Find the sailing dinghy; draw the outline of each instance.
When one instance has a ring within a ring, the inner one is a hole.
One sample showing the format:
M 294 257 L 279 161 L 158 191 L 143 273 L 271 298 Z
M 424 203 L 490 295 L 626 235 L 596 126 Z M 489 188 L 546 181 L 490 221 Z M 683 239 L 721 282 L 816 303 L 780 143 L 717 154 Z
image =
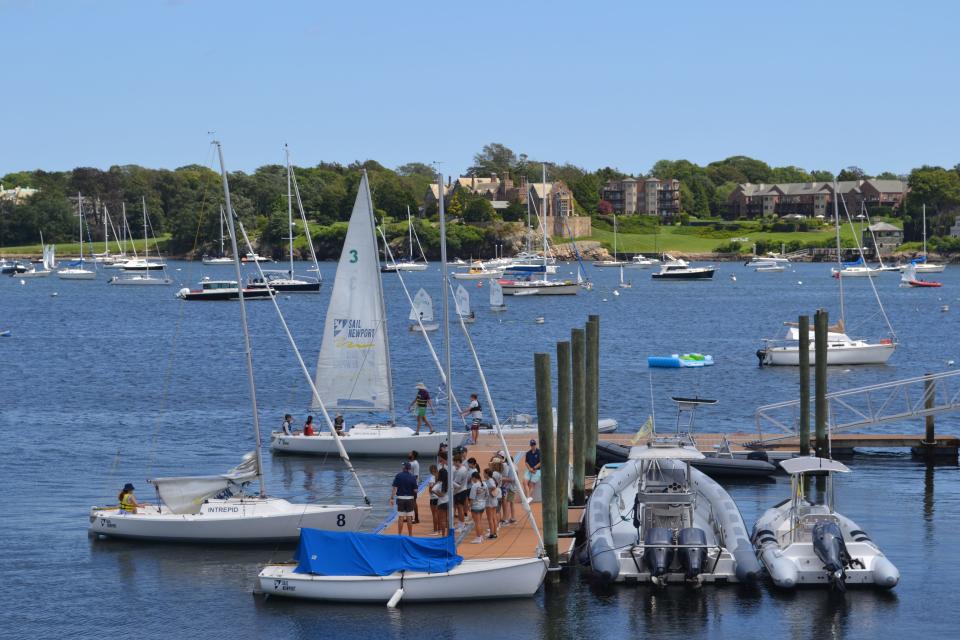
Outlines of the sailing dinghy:
M 383 293 L 372 203 L 368 180 L 364 173 L 350 219 L 327 312 L 315 381 L 321 401 L 332 410 L 346 412 L 389 412 L 391 419 L 388 423 L 356 423 L 340 441 L 350 456 L 405 456 L 411 449 L 434 450 L 447 440 L 445 433 L 417 434 L 412 428 L 396 425 L 387 330 L 387 318 Z M 331 432 L 310 436 L 272 432 L 271 449 L 276 452 L 314 454 L 332 454 L 339 450 Z M 467 434 L 458 432 L 450 446 L 460 446 Z
M 413 304 L 409 318 L 413 323 L 410 327 L 410 331 L 419 331 L 426 332 L 435 331 L 439 328 L 439 324 L 434 321 L 434 317 L 432 300 L 426 290 L 421 288 L 414 297 Z
M 493 311 L 505 311 L 507 308 L 504 302 L 502 285 L 495 279 L 489 279 L 489 297 L 490 309 Z
M 476 319 L 475 313 L 471 311 L 469 295 L 468 291 L 461 284 L 457 286 L 454 299 L 456 308 L 457 320 L 469 324 L 474 323 Z

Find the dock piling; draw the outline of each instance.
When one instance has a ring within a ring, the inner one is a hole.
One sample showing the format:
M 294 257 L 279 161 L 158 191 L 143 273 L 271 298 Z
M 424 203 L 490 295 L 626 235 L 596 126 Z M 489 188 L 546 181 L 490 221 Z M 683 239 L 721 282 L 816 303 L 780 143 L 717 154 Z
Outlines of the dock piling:
M 541 459 L 541 506 L 543 523 L 544 549 L 549 557 L 551 566 L 557 566 L 558 556 L 556 477 L 556 456 L 554 447 L 553 410 L 550 362 L 550 355 L 545 353 L 535 353 L 534 358 L 538 430 Z
M 571 332 L 572 370 L 573 431 L 573 505 L 578 506 L 585 505 L 586 427 L 586 409 L 585 398 L 586 392 L 585 329 L 575 328 Z
M 926 373 L 924 383 L 924 403 L 925 409 L 930 410 L 935 406 L 936 384 L 930 373 Z M 932 444 L 936 442 L 935 427 L 935 418 L 932 413 L 928 413 L 925 417 L 925 441 Z
M 569 530 L 568 517 L 568 494 L 569 478 L 571 407 L 571 345 L 569 341 L 557 342 L 557 417 L 556 440 L 556 461 L 557 529 L 558 533 L 565 533 Z
M 810 346 L 809 335 L 809 316 L 802 314 L 799 318 L 799 361 L 800 377 L 799 434 L 800 456 L 809 456 L 810 448 L 810 365 L 809 350 Z
M 815 312 L 815 447 L 817 457 L 827 457 L 828 451 L 827 432 L 826 428 L 827 418 L 827 352 L 828 314 L 826 310 L 820 309 Z
M 596 474 L 596 449 L 598 441 L 599 392 L 599 315 L 589 315 L 586 327 L 586 364 L 587 368 L 586 383 L 586 395 L 587 399 L 586 412 L 586 431 L 587 437 L 585 470 L 587 475 L 592 476 Z

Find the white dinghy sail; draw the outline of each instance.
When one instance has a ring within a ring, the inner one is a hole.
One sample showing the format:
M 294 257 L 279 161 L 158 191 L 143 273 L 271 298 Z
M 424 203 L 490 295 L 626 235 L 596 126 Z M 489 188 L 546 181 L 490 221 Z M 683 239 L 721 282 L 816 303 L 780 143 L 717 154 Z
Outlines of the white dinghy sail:
M 421 320 L 425 322 L 433 321 L 434 317 L 433 306 L 431 298 L 424 288 L 420 288 L 414 298 L 409 319 L 413 321 Z
M 507 307 L 504 303 L 503 290 L 499 282 L 495 279 L 491 279 L 489 282 L 489 300 L 491 309 L 496 310 L 502 310 Z

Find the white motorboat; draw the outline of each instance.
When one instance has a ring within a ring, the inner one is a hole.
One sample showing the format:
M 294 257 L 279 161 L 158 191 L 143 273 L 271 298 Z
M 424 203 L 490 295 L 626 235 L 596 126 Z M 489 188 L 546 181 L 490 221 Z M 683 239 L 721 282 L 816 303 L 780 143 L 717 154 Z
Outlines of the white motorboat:
M 409 320 L 413 322 L 410 326 L 410 331 L 421 331 L 425 332 L 436 331 L 439 327 L 439 323 L 434 321 L 434 316 L 432 300 L 426 290 L 421 288 L 414 297 Z
M 642 253 L 634 256 L 629 266 L 633 267 L 646 268 L 659 265 L 661 261 L 655 257 L 654 258 L 643 256 Z
M 503 273 L 503 269 L 489 269 L 481 265 L 482 266 L 471 266 L 467 271 L 452 273 L 452 277 L 459 280 L 482 280 L 502 277 Z
M 255 252 L 248 252 L 240 259 L 244 263 L 268 263 L 273 262 L 272 258 L 261 256 Z
M 489 303 L 491 311 L 505 311 L 507 308 L 504 302 L 502 285 L 495 279 L 490 279 L 488 286 L 489 288 Z
M 349 602 L 387 603 L 400 591 L 403 602 L 438 601 L 464 601 L 526 597 L 532 597 L 539 589 L 547 572 L 547 562 L 540 558 L 498 558 L 494 559 L 468 559 L 449 571 L 431 573 L 420 571 L 398 571 L 385 576 L 333 576 L 298 573 L 295 565 L 267 565 L 258 576 L 260 589 L 264 594 L 324 601 Z
M 760 566 L 751 546 L 741 514 L 727 492 L 708 476 L 690 466 L 691 461 L 703 459 L 703 455 L 684 438 L 653 437 L 648 444 L 633 447 L 627 462 L 605 465 L 598 475 L 598 482 L 587 504 L 585 518 L 590 563 L 594 574 L 604 581 L 652 583 L 660 586 L 671 583 L 701 583 L 754 582 L 760 574 Z
M 92 280 L 96 278 L 96 270 L 86 269 L 83 254 L 84 217 L 82 207 L 82 195 L 78 193 L 79 244 L 80 250 L 80 255 L 78 260 L 68 264 L 66 267 L 58 269 L 57 274 L 59 279 L 72 280 Z
M 768 264 L 770 265 L 759 266 L 755 268 L 755 271 L 759 273 L 766 272 L 784 272 L 786 268 L 785 266 L 773 264 Z
M 341 505 L 298 504 L 266 496 L 262 470 L 259 418 L 256 400 L 254 370 L 244 297 L 240 297 L 239 307 L 251 404 L 254 452 L 246 457 L 240 465 L 222 475 L 159 478 L 148 481 L 156 487 L 161 505 L 140 507 L 133 512 L 126 512 L 120 507 L 95 507 L 91 509 L 89 532 L 101 536 L 157 540 L 169 542 L 216 542 L 257 543 L 295 540 L 303 526 L 326 529 L 350 531 L 357 529 L 370 510 L 368 499 L 367 506 Z M 229 217 L 229 227 L 233 256 L 239 256 L 233 226 L 234 216 L 221 150 L 219 154 L 225 204 Z M 257 496 L 246 496 L 244 487 L 256 480 L 260 486 Z M 241 276 L 240 261 L 234 261 L 238 282 Z M 349 465 L 349 457 L 341 452 L 341 457 Z
M 212 301 L 235 300 L 239 299 L 237 280 L 215 280 L 204 278 L 199 289 L 182 288 L 175 294 L 178 298 L 190 301 Z M 243 288 L 243 295 L 245 300 L 254 299 L 270 299 L 270 288 Z
M 792 264 L 788 258 L 779 255 L 772 252 L 770 252 L 763 256 L 756 256 L 745 264 L 746 267 L 759 270 L 763 268 L 774 266 L 786 267 Z
M 137 273 L 137 274 L 126 276 L 113 276 L 108 280 L 108 284 L 122 286 L 150 286 L 154 285 L 167 286 L 172 283 L 172 279 L 168 277 L 156 277 L 152 276 L 148 273 Z
M 440 444 L 447 441 L 447 434 L 439 432 L 431 433 L 422 432 L 419 436 L 409 427 L 386 424 L 357 423 L 350 428 L 340 440 L 351 457 L 404 457 L 412 450 L 437 450 Z M 281 432 L 272 432 L 271 437 L 271 447 L 274 452 L 305 454 L 336 454 L 338 450 L 336 442 L 331 434 L 326 432 L 311 436 L 301 434 L 285 435 Z M 469 434 L 465 433 L 454 433 L 453 447 L 461 446 Z
M 363 174 L 343 245 L 324 325 L 322 342 L 316 370 L 314 407 L 319 409 L 318 398 L 328 409 L 342 412 L 389 413 L 390 419 L 378 424 L 355 424 L 340 442 L 349 455 L 390 456 L 404 455 L 412 449 L 437 447 L 447 436 L 416 435 L 412 429 L 397 424 L 390 365 L 385 305 L 380 270 L 373 208 L 368 178 Z M 275 432 L 271 434 L 271 450 L 279 452 L 325 454 L 336 451 L 337 441 L 331 432 L 313 436 L 293 435 Z M 451 446 L 459 446 L 466 434 L 459 434 Z
M 764 512 L 754 524 L 752 539 L 758 556 L 777 587 L 789 589 L 801 585 L 828 585 L 843 592 L 848 585 L 866 585 L 890 589 L 897 585 L 901 574 L 859 525 L 836 511 L 834 507 L 833 474 L 850 472 L 848 467 L 836 461 L 813 457 L 799 457 L 780 462 L 781 467 L 791 476 L 791 497 Z M 812 476 L 826 474 L 826 501 L 820 505 L 808 502 L 806 483 Z
M 668 259 L 661 263 L 659 272 L 652 274 L 652 279 L 665 280 L 707 280 L 712 279 L 716 270 L 713 266 L 701 267 L 692 267 L 687 261 L 666 256 Z

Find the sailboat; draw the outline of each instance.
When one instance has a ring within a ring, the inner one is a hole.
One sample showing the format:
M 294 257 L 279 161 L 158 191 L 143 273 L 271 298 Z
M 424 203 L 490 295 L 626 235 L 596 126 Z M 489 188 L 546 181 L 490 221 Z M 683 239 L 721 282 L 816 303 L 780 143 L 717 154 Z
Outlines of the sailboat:
M 145 198 L 146 197 L 142 197 L 142 206 L 144 221 L 145 254 L 143 258 L 135 257 L 122 263 L 120 268 L 125 271 L 140 271 L 165 270 L 166 266 L 162 259 L 151 261 L 149 259 L 149 231 L 150 227 Z
M 505 311 L 507 308 L 504 302 L 502 287 L 498 281 L 492 278 L 489 282 L 489 303 L 492 311 Z
M 42 264 L 40 270 L 34 266 L 24 272 L 16 275 L 22 278 L 48 277 L 52 272 L 55 265 L 54 252 L 54 245 L 44 245 L 43 240 L 42 231 L 40 234 L 41 245 L 43 248 Z
M 408 227 L 408 237 L 409 253 L 406 259 L 387 264 L 381 268 L 381 272 L 410 271 L 425 271 L 428 267 L 428 262 L 415 230 L 411 214 L 408 205 L 407 209 Z M 422 262 L 414 258 L 414 246 L 415 242 L 419 250 Z
M 434 321 L 434 316 L 432 300 L 430 296 L 425 289 L 421 288 L 414 297 L 409 320 L 413 321 L 410 327 L 410 331 L 435 331 L 439 328 L 439 324 Z
M 164 286 L 172 284 L 172 279 L 166 275 L 164 262 L 149 262 L 149 241 L 147 213 L 144 197 L 143 204 L 143 218 L 145 249 L 145 258 L 143 262 L 147 265 L 145 268 L 125 266 L 121 267 L 125 272 L 130 271 L 135 272 L 110 278 L 107 284 L 122 286 Z M 162 277 L 157 277 L 150 274 L 150 270 L 154 270 L 158 264 L 163 271 Z M 129 265 L 132 261 L 127 261 L 124 265 Z
M 109 232 L 112 224 L 107 207 L 104 203 L 103 207 L 104 247 L 103 253 L 92 253 L 94 261 L 102 265 L 112 264 L 116 261 L 117 257 L 111 254 L 109 244 L 110 237 Z
M 632 281 L 625 281 L 624 276 L 624 268 L 622 264 L 619 269 L 619 287 L 625 289 L 632 288 Z
M 827 365 L 848 365 L 885 364 L 893 354 L 897 345 L 894 339 L 883 339 L 873 342 L 860 339 L 853 339 L 846 334 L 843 283 L 845 277 L 838 277 L 841 317 L 840 321 L 828 328 Z M 765 346 L 756 352 L 760 366 L 774 366 L 778 365 L 799 366 L 799 346 L 800 332 L 797 323 L 786 322 L 788 329 L 786 338 L 781 340 L 769 339 L 765 340 Z M 837 198 L 834 202 L 836 229 L 837 258 L 840 262 L 841 249 L 840 240 L 840 221 Z M 887 319 L 872 277 L 870 283 L 890 332 L 893 336 L 893 330 Z M 810 365 L 815 363 L 815 344 L 813 327 L 809 335 Z M 859 260 L 862 264 L 863 257 L 861 249 Z
M 83 245 L 84 217 L 82 207 L 82 195 L 78 193 L 79 242 L 80 250 L 79 260 L 70 263 L 67 267 L 59 269 L 57 274 L 60 279 L 81 280 L 92 280 L 96 278 L 96 271 L 84 268 Z
M 927 262 L 928 253 L 927 252 L 927 228 L 925 210 L 925 203 L 922 209 L 923 215 L 922 219 L 923 231 L 923 252 L 921 256 L 910 261 L 909 265 L 900 266 L 900 270 L 903 271 L 911 264 L 914 268 L 916 273 L 939 273 L 944 271 L 946 265 Z
M 447 439 L 446 434 L 436 433 L 416 435 L 413 429 L 396 424 L 387 327 L 387 317 L 383 293 L 373 208 L 368 179 L 364 172 L 349 223 L 328 307 L 316 372 L 316 384 L 320 400 L 333 410 L 348 412 L 388 412 L 391 417 L 388 423 L 355 423 L 342 440 L 343 447 L 351 456 L 405 456 L 411 449 L 434 450 Z M 274 452 L 329 454 L 338 451 L 334 434 L 326 432 L 313 436 L 275 432 L 271 434 L 271 448 Z M 461 445 L 467 434 L 459 433 L 450 445 L 454 447 Z
M 456 307 L 457 321 L 462 321 L 466 323 L 471 323 L 475 322 L 475 313 L 470 308 L 469 292 L 461 284 L 457 286 L 454 299 Z
M 617 237 L 618 233 L 617 220 L 615 213 L 613 216 L 614 242 L 613 251 L 613 258 L 610 260 L 594 261 L 593 265 L 596 267 L 619 267 L 622 269 L 623 266 L 630 264 L 628 261 L 622 261 L 617 259 Z
M 234 261 L 232 257 L 227 257 L 224 252 L 224 213 L 222 205 L 220 208 L 220 250 L 218 256 L 210 256 L 205 254 L 202 258 L 202 263 L 205 265 L 232 265 Z
M 369 506 L 311 504 L 296 504 L 266 495 L 262 469 L 259 423 L 251 345 L 247 323 L 244 295 L 239 296 L 239 305 L 251 402 L 254 449 L 240 464 L 227 472 L 219 475 L 148 479 L 156 488 L 161 504 L 138 507 L 135 513 L 126 513 L 118 507 L 92 507 L 89 517 L 89 533 L 100 536 L 186 542 L 213 542 L 256 543 L 296 540 L 302 528 L 356 531 L 370 510 Z M 233 221 L 236 217 L 232 209 L 227 176 L 219 143 L 215 143 L 219 152 L 222 182 L 229 219 L 229 230 L 237 279 L 241 277 Z M 247 495 L 245 489 L 253 480 L 259 483 L 259 491 L 254 495 Z
M 296 193 L 301 219 L 310 249 L 314 267 L 317 277 L 299 275 L 294 273 L 294 254 L 293 247 L 295 226 L 293 220 L 292 209 L 294 177 L 290 160 L 289 149 L 285 146 L 287 171 L 288 235 L 289 270 L 285 272 L 281 271 L 262 271 L 262 277 L 251 278 L 248 282 L 248 287 L 252 289 L 263 288 L 268 286 L 278 292 L 291 293 L 318 293 L 321 286 L 319 267 L 313 247 L 305 214 L 299 198 L 299 189 Z
M 119 226 L 119 233 L 114 227 L 115 240 L 120 252 L 116 255 L 112 255 L 110 260 L 101 263 L 101 266 L 106 269 L 120 270 L 128 260 L 127 247 L 128 240 L 131 240 L 131 248 L 136 258 L 136 249 L 132 241 L 125 207 L 125 203 L 121 203 L 121 222 Z M 111 227 L 113 227 L 112 220 L 108 218 Z M 106 207 L 104 209 L 106 213 Z

